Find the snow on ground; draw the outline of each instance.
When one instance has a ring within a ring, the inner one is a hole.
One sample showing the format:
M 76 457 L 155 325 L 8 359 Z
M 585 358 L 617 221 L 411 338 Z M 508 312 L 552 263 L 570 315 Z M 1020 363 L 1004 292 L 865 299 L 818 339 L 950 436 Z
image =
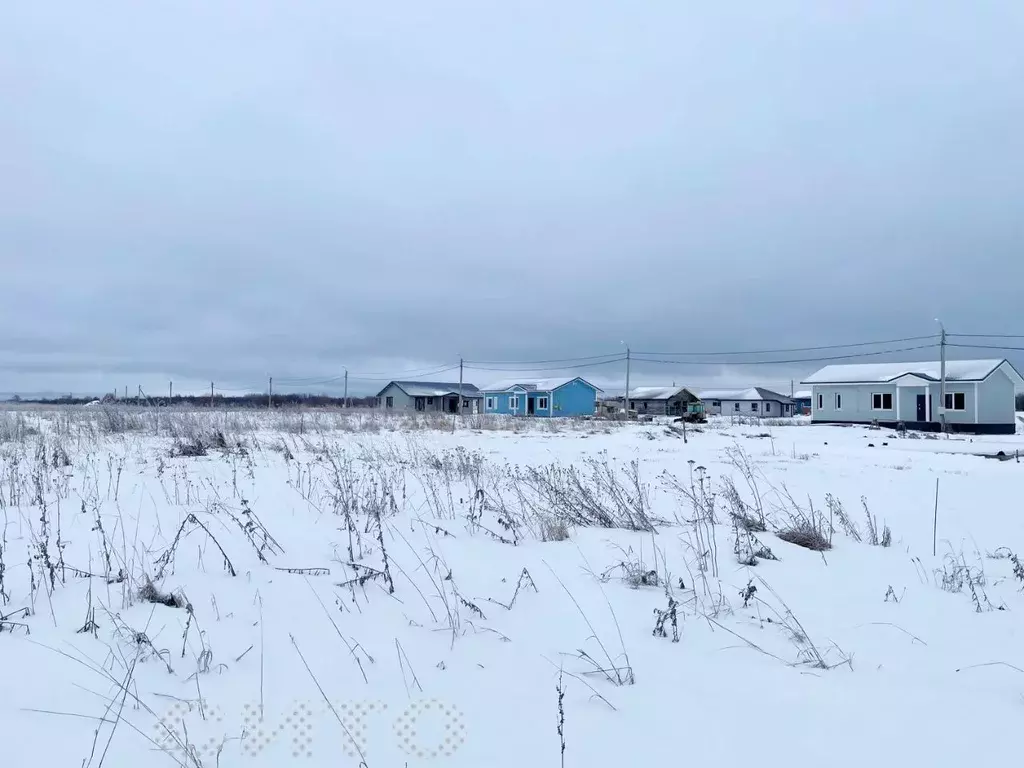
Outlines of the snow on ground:
M 733 426 L 721 421 L 683 435 L 677 425 L 474 421 L 452 432 L 451 423 L 309 414 L 131 413 L 102 409 L 0 413 L 0 509 L 5 523 L 0 570 L 0 726 L 5 765 L 148 766 L 520 766 L 733 765 L 993 765 L 1016 756 L 1016 727 L 1024 715 L 1023 600 L 1012 554 L 1024 550 L 1020 497 L 1024 466 L 967 455 L 969 440 L 899 438 L 888 430 L 805 426 Z M 789 542 L 793 528 L 832 545 L 817 552 Z M 977 441 L 1011 452 L 1024 443 L 1019 437 Z M 938 479 L 937 555 L 931 555 Z M 873 546 L 865 503 L 882 544 Z

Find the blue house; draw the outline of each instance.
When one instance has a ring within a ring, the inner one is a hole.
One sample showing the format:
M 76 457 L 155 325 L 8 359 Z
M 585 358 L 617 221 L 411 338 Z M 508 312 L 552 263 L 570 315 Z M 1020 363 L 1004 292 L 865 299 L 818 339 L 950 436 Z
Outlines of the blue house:
M 579 377 L 530 382 L 505 382 L 484 390 L 484 413 L 493 414 L 546 417 L 594 416 L 599 388 Z

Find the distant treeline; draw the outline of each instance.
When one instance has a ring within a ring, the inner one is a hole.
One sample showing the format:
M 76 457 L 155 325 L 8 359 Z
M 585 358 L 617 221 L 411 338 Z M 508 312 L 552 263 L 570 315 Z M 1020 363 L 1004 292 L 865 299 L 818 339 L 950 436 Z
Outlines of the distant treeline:
M 254 394 L 231 396 L 216 394 L 212 397 L 208 395 L 176 395 L 172 397 L 115 397 L 109 394 L 101 398 L 68 396 L 49 398 L 27 398 L 17 397 L 11 398 L 11 402 L 46 405 L 83 405 L 99 401 L 105 404 L 134 406 L 165 407 L 185 406 L 198 408 L 209 407 L 268 408 L 269 404 L 267 394 Z M 342 407 L 345 403 L 344 398 L 325 395 L 299 394 L 274 394 L 272 400 L 273 407 Z M 372 407 L 375 403 L 375 397 L 351 397 L 347 398 L 350 407 Z

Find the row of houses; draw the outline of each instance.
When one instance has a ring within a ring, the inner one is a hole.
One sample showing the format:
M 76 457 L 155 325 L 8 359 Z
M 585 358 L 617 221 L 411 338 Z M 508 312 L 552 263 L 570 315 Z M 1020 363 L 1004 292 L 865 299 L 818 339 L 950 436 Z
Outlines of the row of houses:
M 599 409 L 600 388 L 580 377 L 534 381 L 506 381 L 483 390 L 470 383 L 403 381 L 392 381 L 377 394 L 376 405 L 380 408 L 457 414 L 460 394 L 463 400 L 463 412 L 546 417 L 594 415 Z M 681 416 L 698 403 L 709 414 L 736 414 L 759 417 L 789 417 L 799 412 L 793 399 L 761 387 L 738 390 L 700 390 L 674 387 L 639 387 L 630 391 L 630 409 L 640 415 Z M 603 401 L 606 412 L 622 411 L 622 396 Z
M 598 398 L 602 390 L 579 376 L 535 381 L 509 381 L 496 384 L 485 390 L 468 383 L 401 381 L 392 381 L 377 394 L 376 405 L 381 408 L 429 412 L 458 413 L 461 395 L 463 413 L 480 413 L 517 416 L 560 417 L 594 415 Z
M 941 393 L 941 362 L 828 365 L 800 382 L 806 388 L 788 396 L 760 386 L 734 390 L 679 387 L 639 387 L 629 391 L 630 410 L 638 415 L 681 416 L 700 407 L 706 414 L 778 419 L 808 414 L 814 423 L 839 424 L 869 424 L 929 431 L 940 429 L 944 422 L 951 431 L 1013 434 L 1016 428 L 1015 394 L 1024 390 L 1024 378 L 1006 359 L 992 360 L 948 361 L 945 366 L 946 386 L 944 402 Z M 471 384 L 404 381 L 392 381 L 377 394 L 376 403 L 380 408 L 457 413 L 461 395 L 463 412 L 543 417 L 591 416 L 598 412 L 622 412 L 624 397 L 600 401 L 601 389 L 579 376 L 538 381 L 506 381 L 482 390 Z

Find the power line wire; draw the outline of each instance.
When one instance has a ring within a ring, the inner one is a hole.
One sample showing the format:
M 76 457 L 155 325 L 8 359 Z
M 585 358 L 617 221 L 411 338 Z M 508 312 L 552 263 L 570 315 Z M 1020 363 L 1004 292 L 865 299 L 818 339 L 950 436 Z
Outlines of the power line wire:
M 291 381 L 279 383 L 275 379 L 275 384 L 283 388 L 289 388 L 311 386 L 319 386 L 325 384 L 343 381 L 345 377 L 342 375 L 324 379 L 314 380 L 307 380 L 300 383 L 291 383 Z
M 586 363 L 575 365 L 561 365 L 546 367 L 514 368 L 504 368 L 484 367 L 465 365 L 466 370 L 513 373 L 530 373 L 538 371 L 561 370 L 575 370 L 587 368 L 597 367 L 626 361 L 626 357 L 624 354 L 616 358 L 592 363 Z
M 1024 334 L 947 334 L 947 338 L 972 338 L 995 339 L 1024 339 Z
M 875 357 L 881 354 L 892 354 L 896 352 L 908 352 L 918 349 L 934 349 L 939 344 L 923 344 L 919 346 L 905 347 L 898 349 L 885 349 L 875 352 L 858 352 L 850 354 L 842 354 L 825 357 L 806 357 L 799 359 L 777 360 L 726 360 L 724 365 L 737 366 L 786 366 L 796 364 L 800 362 L 826 362 L 830 360 L 846 360 L 861 357 Z M 656 359 L 649 357 L 633 357 L 634 362 L 656 362 L 660 364 L 672 366 L 708 366 L 723 365 L 721 360 L 676 360 Z M 945 346 L 953 346 L 949 344 Z
M 424 373 L 418 376 L 399 375 L 395 376 L 387 376 L 378 378 L 362 376 L 355 376 L 350 374 L 349 381 L 364 381 L 368 382 L 379 381 L 397 381 L 421 379 L 429 376 L 433 376 L 456 370 L 460 367 L 456 364 L 445 368 Z
M 402 377 L 414 378 L 418 376 L 436 375 L 439 363 L 434 365 L 396 372 L 355 372 L 349 371 L 349 378 L 361 378 L 368 381 L 365 377 L 385 377 L 389 379 L 398 379 Z M 309 382 L 313 383 L 334 381 L 344 379 L 344 374 L 331 377 L 282 378 L 280 383 L 290 383 L 297 382 L 304 383 Z M 441 372 L 453 369 L 458 367 L 458 362 L 445 364 Z
M 975 344 L 947 344 L 947 347 L 951 347 L 969 349 L 986 349 L 1004 351 L 1024 351 L 1024 347 L 1016 346 L 981 345 Z
M 468 360 L 464 361 L 466 365 L 514 365 L 518 366 L 537 365 L 560 363 L 584 362 L 598 360 L 604 358 L 614 357 L 619 358 L 623 357 L 623 352 L 616 352 L 599 355 L 569 358 L 529 361 L 476 361 Z
M 459 369 L 457 364 L 445 368 L 429 370 L 420 369 L 420 375 L 416 376 L 411 376 L 407 373 L 388 376 L 384 376 L 379 378 L 349 374 L 348 378 L 350 382 L 356 381 L 363 382 L 394 381 L 400 381 L 408 379 L 414 379 L 437 375 Z M 345 375 L 341 375 L 315 381 L 311 381 L 300 384 L 288 384 L 282 385 L 291 387 L 298 386 L 315 386 L 342 381 L 345 379 Z
M 885 344 L 903 343 L 931 339 L 939 339 L 939 333 L 930 335 L 906 337 L 897 339 L 852 343 L 848 344 L 838 344 L 808 347 L 726 352 L 641 352 L 634 353 L 640 355 L 654 355 L 666 357 L 675 356 L 723 356 L 744 355 L 777 354 L 796 352 L 823 351 L 836 349 L 855 348 Z
M 416 369 L 415 372 L 419 375 L 412 375 L 407 371 L 395 375 L 375 377 L 370 376 L 349 374 L 349 381 L 368 382 L 376 382 L 423 378 L 453 371 L 458 369 L 458 363 L 443 368 L 427 369 Z M 319 386 L 344 380 L 345 376 L 342 375 L 328 378 L 299 380 L 300 379 L 279 381 L 275 378 L 275 386 L 292 389 L 296 387 L 306 387 Z M 252 394 L 261 393 L 266 389 L 267 383 L 259 383 L 261 384 L 226 387 L 222 386 L 213 386 L 214 392 Z M 299 383 L 290 383 L 294 381 Z

